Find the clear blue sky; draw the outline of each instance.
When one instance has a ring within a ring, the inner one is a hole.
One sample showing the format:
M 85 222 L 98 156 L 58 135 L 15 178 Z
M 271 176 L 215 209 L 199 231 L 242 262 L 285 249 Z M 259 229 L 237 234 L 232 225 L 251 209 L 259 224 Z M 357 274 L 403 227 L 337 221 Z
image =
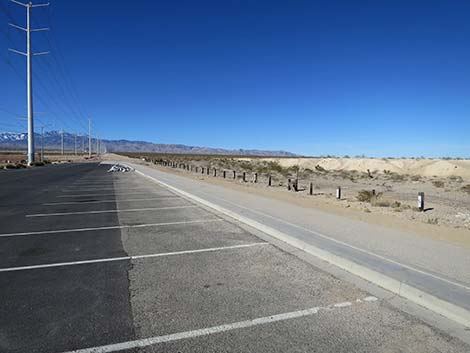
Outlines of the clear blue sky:
M 34 9 L 35 24 L 51 26 L 52 34 L 35 33 L 36 51 L 51 50 L 53 55 L 35 58 L 36 82 L 36 111 L 47 112 L 38 119 L 56 129 L 84 131 L 88 114 L 92 116 L 94 126 L 104 138 L 119 138 L 231 148 L 283 149 L 306 155 L 435 156 L 470 157 L 470 1 L 379 1 L 253 1 L 205 0 L 191 1 L 65 1 L 51 0 L 50 10 Z M 10 113 L 25 114 L 24 58 L 7 52 L 8 47 L 24 48 L 24 35 L 6 27 L 9 15 L 24 25 L 24 11 L 4 0 L 0 0 L 0 91 L 0 130 L 24 130 L 25 122 L 17 119 Z

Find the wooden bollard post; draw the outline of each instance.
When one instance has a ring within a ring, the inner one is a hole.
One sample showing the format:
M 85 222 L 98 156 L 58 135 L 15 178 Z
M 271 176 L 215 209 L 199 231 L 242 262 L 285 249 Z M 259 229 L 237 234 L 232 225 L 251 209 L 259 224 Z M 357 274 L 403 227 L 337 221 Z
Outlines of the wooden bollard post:
M 418 207 L 420 211 L 424 211 L 424 192 L 419 192 L 418 195 Z
M 213 171 L 213 176 L 216 177 L 217 175 L 217 170 L 215 167 Z
M 253 183 L 257 183 L 258 179 L 258 174 L 256 173 L 254 173 L 253 178 Z
M 236 172 L 237 171 L 233 170 L 233 179 L 236 179 Z
M 201 174 L 204 174 L 204 167 L 201 167 Z
M 226 172 L 224 169 L 223 173 L 223 177 L 225 180 L 226 176 Z
M 268 185 L 269 187 L 272 186 L 272 177 L 270 174 L 268 177 Z
M 341 198 L 341 188 L 339 185 L 336 190 L 336 199 L 340 200 Z
M 291 191 L 291 180 L 289 177 L 287 185 L 287 190 L 290 191 Z
M 243 172 L 243 180 L 242 178 L 243 182 L 246 182 L 246 172 Z
M 310 182 L 309 187 L 309 195 L 313 195 L 313 184 L 314 183 Z

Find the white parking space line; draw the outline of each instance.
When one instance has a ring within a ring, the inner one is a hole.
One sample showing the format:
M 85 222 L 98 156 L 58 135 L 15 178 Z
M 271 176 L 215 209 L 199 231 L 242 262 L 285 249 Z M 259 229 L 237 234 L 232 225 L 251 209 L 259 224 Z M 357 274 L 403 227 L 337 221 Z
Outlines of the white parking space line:
M 266 242 L 260 242 L 256 243 L 253 243 L 229 246 L 199 249 L 193 250 L 188 250 L 171 252 L 142 255 L 129 256 L 110 258 L 97 259 L 80 261 L 67 262 L 47 264 L 4 268 L 0 268 L 0 272 L 8 272 L 19 271 L 48 268 L 80 265 L 120 261 L 143 259 L 172 256 L 190 254 L 202 253 L 220 251 L 235 249 L 245 248 L 263 245 L 270 245 Z
M 59 205 L 66 205 L 85 204 L 106 203 L 114 203 L 118 200 L 114 200 L 82 201 L 58 202 L 44 203 L 42 205 L 50 206 Z M 119 200 L 120 203 L 125 202 L 151 201 L 159 200 L 172 199 L 183 199 L 180 197 L 175 195 L 173 196 L 165 196 L 152 198 L 132 199 L 123 200 Z
M 65 189 L 61 190 L 61 191 L 65 193 L 82 192 L 104 191 L 113 191 L 116 189 L 114 188 L 100 188 L 86 189 L 74 188 L 70 190 Z M 125 190 L 128 191 L 138 190 L 141 191 L 149 191 L 154 190 L 154 188 L 146 187 L 125 187 Z
M 354 300 L 354 303 L 348 302 L 338 303 L 326 306 L 320 306 L 307 309 L 268 316 L 216 326 L 166 335 L 146 338 L 130 341 L 107 345 L 76 350 L 64 353 L 108 353 L 131 349 L 147 347 L 158 344 L 171 342 L 190 338 L 194 338 L 204 336 L 263 325 L 306 317 L 315 315 L 322 311 L 332 312 L 330 311 L 344 310 L 354 305 L 366 305 L 378 300 L 374 297 L 366 297 L 368 298 Z
M 82 232 L 97 231 L 119 229 L 141 228 L 162 226 L 179 225 L 194 224 L 215 222 L 219 222 L 224 220 L 219 218 L 220 219 L 208 219 L 188 221 L 170 222 L 148 224 L 128 225 L 108 226 L 100 227 L 80 228 L 70 229 L 52 230 L 40 231 L 28 232 L 8 233 L 0 234 L 0 238 L 3 237 L 26 236 L 35 235 L 43 235 L 54 234 L 67 233 Z
M 59 195 L 55 197 L 62 198 L 81 197 L 90 197 L 107 196 L 111 196 L 130 195 L 137 195 L 141 194 L 145 195 L 149 195 L 150 192 L 153 192 L 151 191 L 147 192 L 135 192 L 115 193 L 99 194 L 95 193 L 91 194 L 71 195 Z
M 185 206 L 179 206 L 157 207 L 149 208 L 127 209 L 116 209 L 110 210 L 88 211 L 69 212 L 57 213 L 53 213 L 33 214 L 27 215 L 24 217 L 40 217 L 61 216 L 76 215 L 93 214 L 110 213 L 133 212 L 146 211 L 167 210 L 178 209 L 195 208 L 199 206 L 193 205 L 187 205 Z

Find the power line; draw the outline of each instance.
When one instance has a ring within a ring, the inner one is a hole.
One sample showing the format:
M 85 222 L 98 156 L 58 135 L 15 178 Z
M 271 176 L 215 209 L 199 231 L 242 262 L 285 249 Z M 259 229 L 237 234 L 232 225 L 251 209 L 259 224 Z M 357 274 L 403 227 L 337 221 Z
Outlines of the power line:
M 46 30 L 46 28 L 31 29 L 30 23 L 31 11 L 34 8 L 47 6 L 50 4 L 35 4 L 29 3 L 25 4 L 15 0 L 10 0 L 16 4 L 26 8 L 27 23 L 26 28 L 10 23 L 11 26 L 15 28 L 26 32 L 27 49 L 26 53 L 13 49 L 9 50 L 13 52 L 27 57 L 27 89 L 28 111 L 28 164 L 31 165 L 34 161 L 35 156 L 34 147 L 34 128 L 33 105 L 33 97 L 32 74 L 32 60 L 33 56 L 47 54 L 46 52 L 32 53 L 31 38 L 31 33 Z

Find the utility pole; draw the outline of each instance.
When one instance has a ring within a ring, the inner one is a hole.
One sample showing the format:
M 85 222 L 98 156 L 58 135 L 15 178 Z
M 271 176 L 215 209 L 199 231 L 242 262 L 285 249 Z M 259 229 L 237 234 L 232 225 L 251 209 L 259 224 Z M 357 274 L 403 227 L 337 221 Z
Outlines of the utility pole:
M 91 158 L 91 119 L 87 119 L 89 120 L 89 149 L 88 154 L 89 152 L 89 158 Z
M 26 19 L 27 21 L 26 28 L 10 23 L 9 25 L 15 28 L 26 32 L 27 36 L 26 45 L 27 49 L 26 53 L 10 48 L 9 50 L 13 52 L 27 57 L 27 94 L 28 128 L 28 165 L 31 165 L 34 161 L 35 156 L 34 145 L 34 135 L 33 112 L 33 98 L 32 75 L 32 57 L 47 54 L 49 52 L 32 53 L 31 37 L 31 33 L 35 32 L 48 30 L 48 28 L 31 29 L 30 22 L 30 12 L 32 8 L 48 6 L 50 3 L 32 5 L 32 1 L 26 4 L 15 0 L 10 0 L 16 4 L 26 8 Z
M 85 135 L 80 135 L 82 142 L 82 155 L 86 154 L 85 153 Z
M 62 128 L 61 133 L 61 155 L 64 155 L 64 131 Z
M 45 161 L 44 160 L 44 127 L 46 126 L 42 126 L 40 127 L 41 129 L 41 162 Z

